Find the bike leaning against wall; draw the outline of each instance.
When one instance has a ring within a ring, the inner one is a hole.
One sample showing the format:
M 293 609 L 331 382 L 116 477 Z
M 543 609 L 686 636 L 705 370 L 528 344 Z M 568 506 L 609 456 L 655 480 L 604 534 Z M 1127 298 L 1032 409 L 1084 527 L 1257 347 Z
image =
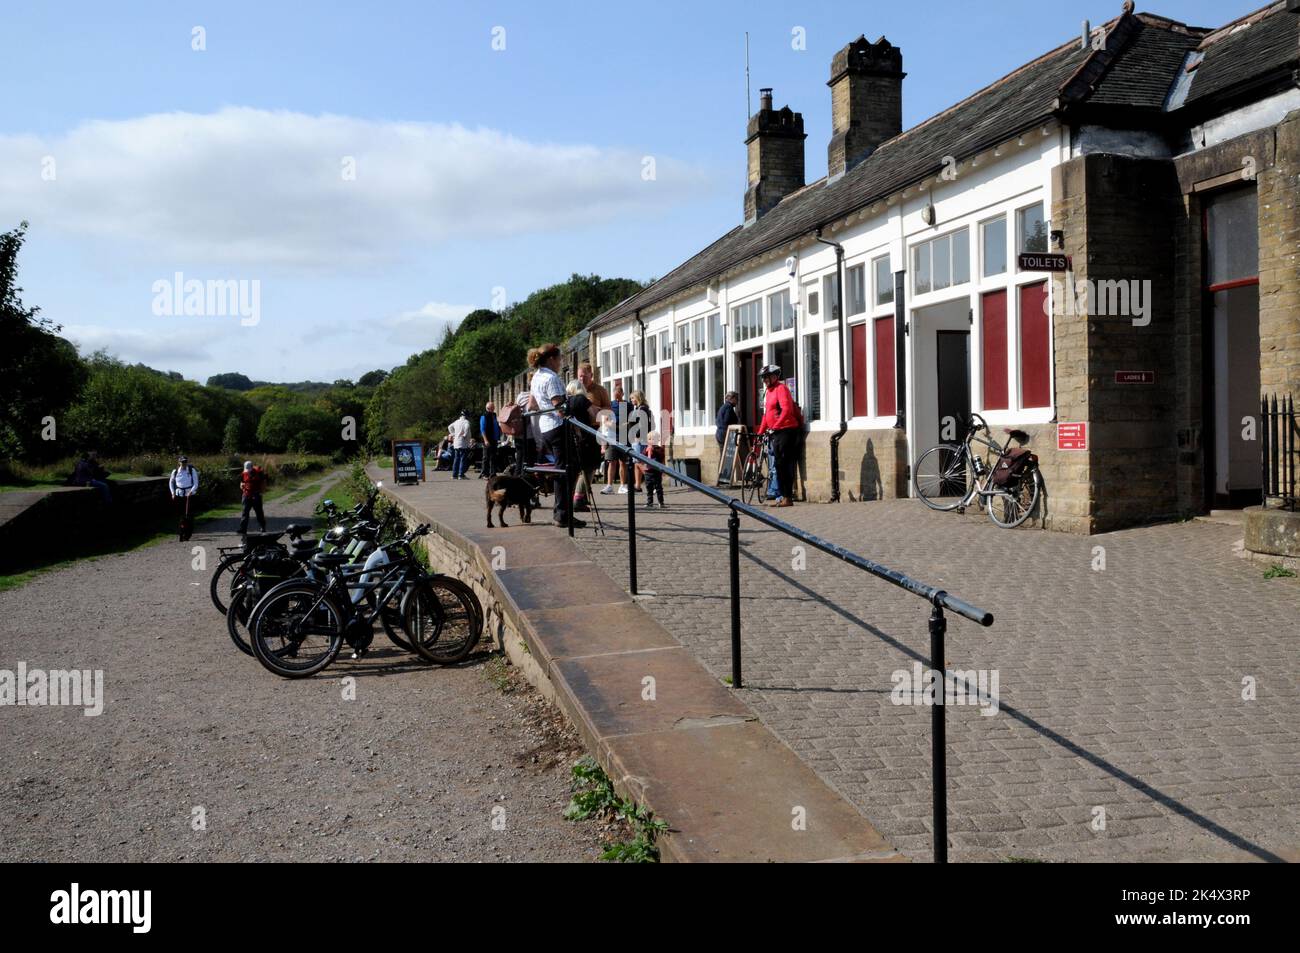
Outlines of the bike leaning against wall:
M 994 439 L 987 423 L 978 413 L 971 413 L 962 443 L 943 443 L 924 451 L 913 470 L 913 484 L 917 495 L 931 510 L 964 512 L 971 505 L 985 509 L 991 521 L 1004 528 L 1014 528 L 1021 525 L 1037 511 L 1044 493 L 1044 486 L 1037 456 L 1023 446 L 1030 436 L 1022 430 L 1008 429 L 1009 442 L 1003 445 Z M 1022 445 L 1012 447 L 1010 440 Z

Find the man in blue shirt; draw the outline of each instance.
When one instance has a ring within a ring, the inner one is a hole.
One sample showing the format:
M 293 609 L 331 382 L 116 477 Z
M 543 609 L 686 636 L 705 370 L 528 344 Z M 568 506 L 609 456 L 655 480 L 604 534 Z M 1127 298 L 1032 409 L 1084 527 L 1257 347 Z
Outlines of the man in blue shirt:
M 480 436 L 483 441 L 483 454 L 480 469 L 480 478 L 490 478 L 496 475 L 496 455 L 501 435 L 500 427 L 498 422 L 494 403 L 490 401 L 486 404 L 484 413 L 480 416 L 479 425 Z
M 721 450 L 725 442 L 729 427 L 740 424 L 736 408 L 738 401 L 738 393 L 730 390 L 725 396 L 717 415 L 715 438 Z

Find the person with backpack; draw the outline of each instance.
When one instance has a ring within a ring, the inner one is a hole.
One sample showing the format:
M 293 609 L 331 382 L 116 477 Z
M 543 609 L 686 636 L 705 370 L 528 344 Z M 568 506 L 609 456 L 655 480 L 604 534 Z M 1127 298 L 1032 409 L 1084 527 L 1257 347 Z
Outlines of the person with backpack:
M 479 424 L 479 431 L 483 441 L 483 454 L 480 466 L 480 479 L 496 476 L 496 456 L 502 432 L 497 415 L 494 402 L 490 401 L 485 406 L 484 413 L 480 415 Z
M 788 507 L 793 505 L 793 488 L 798 449 L 798 441 L 802 431 L 803 419 L 802 412 L 780 376 L 781 368 L 777 365 L 771 364 L 763 367 L 759 372 L 766 389 L 764 413 L 756 431 L 760 434 L 771 431 L 779 495 L 777 500 L 769 505 Z
M 191 501 L 199 486 L 199 471 L 190 465 L 187 456 L 183 455 L 179 458 L 177 468 L 172 471 L 169 481 L 169 490 L 173 501 L 180 512 L 179 541 L 184 542 L 191 538 L 193 525 Z
M 260 532 L 266 533 L 266 522 L 263 510 L 263 496 L 268 480 L 264 470 L 250 461 L 245 461 L 240 481 L 243 509 L 238 531 L 239 535 L 246 535 L 251 510 L 256 514 Z

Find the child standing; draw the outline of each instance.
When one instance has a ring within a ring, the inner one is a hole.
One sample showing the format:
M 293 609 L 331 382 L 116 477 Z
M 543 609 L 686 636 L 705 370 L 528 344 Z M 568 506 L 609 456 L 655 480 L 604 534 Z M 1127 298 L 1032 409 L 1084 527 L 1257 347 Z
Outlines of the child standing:
M 642 464 L 638 464 L 638 470 L 643 474 L 643 484 L 646 494 L 646 508 L 654 508 L 656 496 L 660 508 L 664 508 L 663 485 L 662 474 L 658 469 Z M 661 465 L 665 460 L 665 453 L 660 434 L 656 431 L 651 431 L 647 437 L 648 446 L 643 454 Z

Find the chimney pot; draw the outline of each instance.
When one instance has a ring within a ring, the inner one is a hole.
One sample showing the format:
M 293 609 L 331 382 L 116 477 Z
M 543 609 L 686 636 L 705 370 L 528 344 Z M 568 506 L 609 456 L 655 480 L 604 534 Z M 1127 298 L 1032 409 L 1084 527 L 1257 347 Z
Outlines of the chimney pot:
M 883 36 L 873 44 L 861 36 L 834 55 L 828 84 L 832 91 L 832 138 L 828 147 L 828 173 L 833 179 L 854 167 L 883 143 L 902 132 L 902 81 L 906 74 L 902 69 L 902 53 Z
M 760 88 L 760 111 L 749 118 L 747 126 L 748 185 L 744 199 L 745 223 L 751 223 L 773 208 L 787 195 L 805 185 L 804 148 L 805 135 L 802 115 L 785 106 L 778 110 L 773 109 L 772 88 Z

